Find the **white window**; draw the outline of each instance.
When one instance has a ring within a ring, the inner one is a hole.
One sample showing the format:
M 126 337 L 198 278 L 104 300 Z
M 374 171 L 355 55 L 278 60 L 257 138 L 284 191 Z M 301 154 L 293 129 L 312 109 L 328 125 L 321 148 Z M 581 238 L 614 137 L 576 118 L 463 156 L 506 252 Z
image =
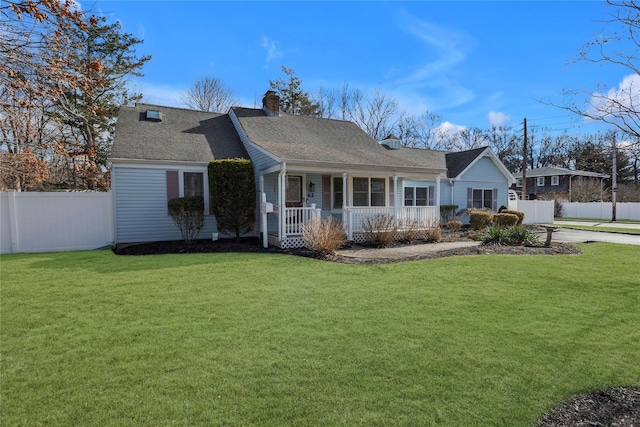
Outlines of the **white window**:
M 197 196 L 204 197 L 204 174 L 200 172 L 184 172 L 184 196 L 186 197 Z
M 209 195 L 208 184 L 205 172 L 189 170 L 168 170 L 166 173 L 166 179 L 167 201 L 180 197 L 186 197 L 197 196 L 204 198 L 205 214 L 209 214 Z
M 521 188 L 523 184 L 523 179 L 521 178 L 517 178 L 516 181 L 516 186 L 517 188 Z
M 477 208 L 481 209 L 482 208 L 493 209 L 494 190 L 490 189 L 472 189 L 472 208 Z
M 545 186 L 545 177 L 538 177 L 537 180 L 537 185 L 538 187 L 542 187 Z
M 556 186 L 559 185 L 559 176 L 552 176 L 551 179 L 551 184 L 552 186 Z
M 404 187 L 404 206 L 429 206 L 433 204 L 434 187 Z
M 385 206 L 386 196 L 386 178 L 376 178 L 354 177 L 353 180 L 353 206 Z
M 343 188 L 343 177 L 333 177 L 333 209 L 341 209 L 343 206 L 343 199 L 344 195 Z

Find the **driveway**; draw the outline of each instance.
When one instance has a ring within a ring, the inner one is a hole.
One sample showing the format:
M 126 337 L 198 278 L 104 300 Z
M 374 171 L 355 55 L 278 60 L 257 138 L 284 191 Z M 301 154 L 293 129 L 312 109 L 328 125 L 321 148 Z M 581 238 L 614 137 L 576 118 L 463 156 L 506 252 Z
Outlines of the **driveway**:
M 585 242 L 604 242 L 636 245 L 640 245 L 640 234 L 613 233 L 602 231 L 592 231 L 563 228 L 559 228 L 553 235 L 552 240 L 556 242 L 566 242 L 570 243 Z M 581 225 L 626 228 L 640 230 L 640 224 L 628 224 L 603 222 L 591 222 L 581 221 L 577 222 L 557 221 L 553 224 L 560 227 L 563 225 Z

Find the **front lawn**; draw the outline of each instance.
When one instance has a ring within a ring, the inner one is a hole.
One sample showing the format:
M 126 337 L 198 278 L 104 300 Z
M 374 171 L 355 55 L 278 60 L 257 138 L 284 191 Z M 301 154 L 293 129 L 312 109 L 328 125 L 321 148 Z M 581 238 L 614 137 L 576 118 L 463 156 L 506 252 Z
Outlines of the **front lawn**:
M 485 255 L 379 265 L 347 265 L 277 254 L 200 254 L 135 257 L 116 256 L 109 251 L 9 255 L 0 257 L 1 302 L 0 337 L 1 363 L 0 406 L 2 425 L 111 426 L 207 425 L 220 426 L 343 426 L 438 425 L 449 426 L 531 426 L 546 411 L 576 393 L 620 385 L 640 385 L 640 246 L 599 244 L 581 245 L 583 255 L 529 256 Z

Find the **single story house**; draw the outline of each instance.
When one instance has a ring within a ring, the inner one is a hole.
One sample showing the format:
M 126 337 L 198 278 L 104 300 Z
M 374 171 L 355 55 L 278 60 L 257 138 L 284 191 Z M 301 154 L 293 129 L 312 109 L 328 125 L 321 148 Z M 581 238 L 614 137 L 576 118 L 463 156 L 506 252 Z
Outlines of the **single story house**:
M 574 187 L 583 185 L 586 180 L 599 180 L 601 188 L 603 187 L 603 181 L 611 176 L 610 175 L 580 170 L 573 170 L 557 167 L 544 167 L 540 168 L 527 169 L 526 174 L 526 199 L 536 199 L 540 198 L 544 199 L 563 198 L 571 201 L 571 192 Z M 523 173 L 513 173 L 516 182 L 511 186 L 517 193 L 521 193 L 523 182 Z
M 313 217 L 333 216 L 343 221 L 350 239 L 357 240 L 361 237 L 362 219 L 377 214 L 387 214 L 403 219 L 414 219 L 426 224 L 439 222 L 439 205 L 454 204 L 462 208 L 488 208 L 494 211 L 508 203 L 508 188 L 516 180 L 488 147 L 455 153 L 401 147 L 399 139 L 389 136 L 380 144 L 350 121 L 291 115 L 279 111 L 279 99 L 275 92 L 269 91 L 263 96 L 263 109 L 234 107 L 225 114 L 220 114 L 143 104 L 122 107 L 119 113 L 111 158 L 116 244 L 180 239 L 180 233 L 167 212 L 167 201 L 175 197 L 200 194 L 205 198 L 206 218 L 202 236 L 217 232 L 216 222 L 209 205 L 207 166 L 212 159 L 247 158 L 253 162 L 257 192 L 257 213 L 255 234 L 262 236 L 264 242 L 280 247 L 303 246 L 300 224 Z

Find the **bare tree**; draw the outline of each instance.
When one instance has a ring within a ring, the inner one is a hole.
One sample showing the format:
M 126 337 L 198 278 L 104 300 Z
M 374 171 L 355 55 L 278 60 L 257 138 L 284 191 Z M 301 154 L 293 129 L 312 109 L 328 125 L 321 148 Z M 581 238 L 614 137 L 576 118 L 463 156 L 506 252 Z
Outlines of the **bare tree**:
M 402 140 L 403 144 L 408 147 L 429 149 L 433 150 L 442 148 L 442 133 L 438 131 L 438 127 L 443 119 L 440 115 L 427 111 L 419 116 L 410 115 L 402 113 L 396 124 L 396 135 Z
M 380 141 L 391 133 L 394 127 L 398 112 L 398 105 L 396 101 L 382 93 L 380 89 L 376 89 L 372 96 L 362 98 L 354 101 L 354 107 L 350 114 L 350 119 L 359 126 L 374 139 Z
M 628 135 L 640 137 L 640 67 L 638 63 L 640 51 L 640 7 L 635 0 L 606 0 L 616 11 L 606 23 L 603 33 L 584 45 L 574 60 L 589 63 L 614 65 L 626 70 L 631 74 L 623 79 L 618 88 L 597 87 L 591 91 L 583 90 L 565 89 L 564 94 L 567 99 L 563 104 L 551 104 L 588 119 L 601 121 L 610 124 Z
M 233 106 L 238 103 L 234 97 L 232 90 L 223 84 L 221 79 L 214 77 L 203 77 L 194 83 L 193 85 L 180 95 L 181 101 L 190 108 L 208 112 L 225 113 Z

